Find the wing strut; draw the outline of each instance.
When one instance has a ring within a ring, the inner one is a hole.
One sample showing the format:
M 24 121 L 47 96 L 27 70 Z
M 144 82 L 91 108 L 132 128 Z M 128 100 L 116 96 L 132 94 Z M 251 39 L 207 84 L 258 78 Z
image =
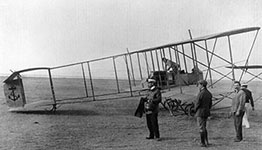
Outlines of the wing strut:
M 259 30 L 257 30 L 254 40 L 253 39 L 252 45 L 249 52 L 248 56 L 246 60 L 245 66 L 249 65 L 248 64 L 249 59 L 254 46 L 255 42 L 256 41 Z M 239 80 L 240 82 L 242 78 L 243 77 L 243 73 L 248 70 L 247 69 L 247 67 L 244 71 L 243 69 Z

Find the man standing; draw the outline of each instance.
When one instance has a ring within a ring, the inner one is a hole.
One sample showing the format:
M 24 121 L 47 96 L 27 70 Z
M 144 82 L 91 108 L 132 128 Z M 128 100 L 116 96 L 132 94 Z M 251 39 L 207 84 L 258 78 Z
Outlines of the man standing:
M 246 95 L 244 91 L 240 89 L 241 85 L 240 82 L 236 81 L 237 82 L 234 82 L 235 95 L 232 100 L 231 114 L 233 115 L 234 121 L 234 125 L 236 133 L 236 139 L 235 137 L 234 142 L 239 142 L 243 140 L 242 129 L 242 121 L 245 111 L 245 107 Z
M 243 84 L 242 83 L 241 88 L 245 93 L 246 95 L 245 108 L 245 112 L 243 118 L 243 124 L 241 124 L 247 128 L 250 128 L 250 125 L 248 119 L 250 107 L 251 104 L 252 110 L 254 110 L 254 103 L 252 95 L 252 92 L 246 88 L 249 86 L 247 84 Z
M 200 135 L 201 141 L 201 147 L 205 147 L 209 145 L 208 139 L 208 135 L 206 127 L 207 119 L 209 115 L 210 117 L 210 110 L 212 106 L 212 95 L 207 89 L 207 81 L 203 80 L 199 80 L 201 81 L 198 81 L 199 93 L 195 102 L 194 109 L 196 113 L 195 115 L 197 119 L 197 124 L 199 128 Z
M 149 90 L 145 99 L 144 105 L 146 116 L 147 126 L 149 130 L 149 136 L 145 138 L 148 139 L 152 139 L 156 138 L 157 141 L 161 140 L 160 139 L 159 129 L 158 120 L 159 104 L 161 101 L 161 94 L 160 90 L 156 85 L 156 80 L 154 79 L 147 79 Z

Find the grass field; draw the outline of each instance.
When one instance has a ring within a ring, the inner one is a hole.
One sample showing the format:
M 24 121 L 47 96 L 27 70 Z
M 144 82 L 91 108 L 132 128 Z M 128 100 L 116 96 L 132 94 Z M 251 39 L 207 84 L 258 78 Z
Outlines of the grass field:
M 0 143 L 0 150 L 31 150 L 54 149 L 62 149 L 69 150 L 73 149 L 86 150 L 92 150 L 94 149 L 101 150 L 105 149 L 112 150 L 177 150 L 206 149 L 199 146 L 199 135 L 196 123 L 195 118 L 184 115 L 172 116 L 165 109 L 161 108 L 159 115 L 159 121 L 161 141 L 147 140 L 145 138 L 148 134 L 145 118 L 138 118 L 133 115 L 139 101 L 139 97 L 135 97 L 98 101 L 94 101 L 77 104 L 64 105 L 59 108 L 56 113 L 42 110 L 41 109 L 22 113 L 13 113 L 8 111 L 3 93 L 2 86 L 0 96 L 1 101 L 0 110 L 0 134 L 1 138 Z M 252 111 L 249 120 L 251 125 L 250 129 L 243 129 L 244 139 L 241 143 L 234 143 L 233 141 L 235 134 L 232 118 L 227 118 L 228 108 L 214 110 L 211 117 L 208 122 L 209 141 L 212 145 L 208 149 L 213 150 L 258 150 L 262 149 L 262 106 L 261 98 L 262 93 L 260 90 L 262 86 L 261 82 L 254 82 L 248 87 L 253 91 L 255 100 L 255 111 Z M 26 91 L 31 93 L 27 98 L 29 102 L 41 99 L 50 99 L 50 88 L 43 86 L 43 80 L 37 79 L 37 84 L 33 84 L 27 83 Z M 56 84 L 56 88 L 61 90 L 60 95 L 65 97 L 75 95 L 85 94 L 85 92 L 71 89 L 78 89 L 78 81 L 70 82 L 70 88 L 62 88 L 67 86 L 69 81 L 66 79 L 59 79 L 61 84 Z M 230 84 L 222 83 L 218 85 L 218 89 L 230 89 Z M 184 87 L 184 91 L 192 94 L 196 94 L 195 88 Z M 98 83 L 97 90 L 105 88 L 103 83 L 100 88 Z M 226 105 L 230 104 L 230 101 L 222 102 Z M 174 93 L 178 92 L 178 90 L 168 92 Z M 214 93 L 219 90 L 210 90 Z M 108 82 L 105 84 L 110 87 Z

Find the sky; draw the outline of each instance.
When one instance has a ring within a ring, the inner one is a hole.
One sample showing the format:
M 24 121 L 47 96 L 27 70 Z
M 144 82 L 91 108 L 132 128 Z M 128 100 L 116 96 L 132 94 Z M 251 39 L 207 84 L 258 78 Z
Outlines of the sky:
M 35 67 L 52 67 L 120 54 L 126 53 L 127 47 L 129 51 L 135 51 L 140 49 L 158 46 L 170 43 L 189 39 L 188 29 L 190 29 L 194 37 L 198 37 L 206 35 L 240 28 L 251 27 L 262 27 L 262 0 L 164 0 L 22 0 L 0 0 L 0 75 L 7 75 L 11 73 L 10 70 L 20 70 Z M 262 35 L 259 34 L 250 62 L 256 64 L 262 64 L 260 59 L 262 44 Z

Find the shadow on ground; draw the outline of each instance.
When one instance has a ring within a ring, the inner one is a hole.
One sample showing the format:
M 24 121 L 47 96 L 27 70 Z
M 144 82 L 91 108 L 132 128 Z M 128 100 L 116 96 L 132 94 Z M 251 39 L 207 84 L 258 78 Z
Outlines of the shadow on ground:
M 89 116 L 98 115 L 100 114 L 94 111 L 86 110 L 82 109 L 84 110 L 58 110 L 54 112 L 55 111 L 39 110 L 29 110 L 23 111 L 13 112 L 11 113 L 26 114 L 30 114 L 45 115 L 64 115 L 79 116 Z

